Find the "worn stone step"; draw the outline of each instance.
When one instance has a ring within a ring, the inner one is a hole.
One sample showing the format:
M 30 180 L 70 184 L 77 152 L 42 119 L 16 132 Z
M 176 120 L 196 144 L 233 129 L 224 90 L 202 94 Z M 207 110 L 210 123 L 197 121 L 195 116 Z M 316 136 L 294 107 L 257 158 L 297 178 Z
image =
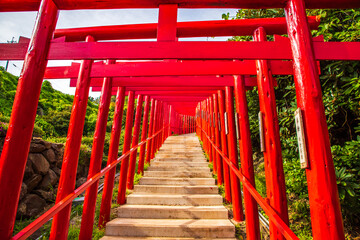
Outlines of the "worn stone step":
M 167 205 L 196 206 L 211 206 L 222 205 L 222 196 L 215 194 L 160 194 L 132 193 L 127 198 L 127 204 L 140 205 Z
M 215 179 L 211 178 L 166 178 L 146 177 L 142 177 L 140 180 L 140 185 L 179 185 L 183 186 L 190 185 L 214 185 L 215 183 Z
M 207 167 L 195 167 L 179 166 L 175 168 L 172 166 L 165 166 L 167 165 L 161 166 L 153 166 L 153 165 L 149 167 L 148 166 L 147 171 L 206 171 L 210 172 L 210 168 L 206 166 Z
M 131 205 L 127 204 L 122 206 L 117 209 L 118 217 L 123 218 L 132 218 L 155 219 L 228 219 L 228 213 L 227 209 L 223 206 L 168 206 L 146 205 Z
M 227 219 L 202 219 L 198 220 L 190 219 L 140 219 L 118 218 L 107 223 L 105 234 L 110 236 L 149 237 L 147 236 L 156 237 L 181 237 L 204 238 L 234 238 L 235 236 L 234 225 Z
M 134 188 L 134 192 L 137 193 L 154 193 L 154 194 L 158 193 L 162 194 L 166 193 L 171 194 L 217 194 L 218 192 L 218 187 L 213 185 L 209 186 L 178 186 L 158 185 L 135 185 Z
M 111 236 L 105 236 L 100 239 L 102 240 L 238 240 L 235 238 L 196 238 L 184 238 L 176 237 L 172 238 L 168 237 L 129 237 Z
M 184 178 L 182 177 L 195 178 L 201 178 L 212 177 L 212 174 L 208 171 L 205 170 L 205 171 L 162 171 L 145 171 L 144 176 L 147 177 L 175 177 L 180 178 L 178 177 Z
M 206 162 L 206 159 L 204 158 L 183 158 L 173 157 L 169 157 L 167 158 L 156 158 L 155 157 L 154 162 L 156 161 L 161 162 L 161 161 L 174 162 Z
M 181 167 L 208 167 L 209 164 L 210 163 L 201 161 L 202 162 L 185 162 L 181 163 Z M 175 162 L 163 161 L 155 161 L 151 163 L 151 166 L 164 166 L 175 167 L 179 167 L 179 163 Z

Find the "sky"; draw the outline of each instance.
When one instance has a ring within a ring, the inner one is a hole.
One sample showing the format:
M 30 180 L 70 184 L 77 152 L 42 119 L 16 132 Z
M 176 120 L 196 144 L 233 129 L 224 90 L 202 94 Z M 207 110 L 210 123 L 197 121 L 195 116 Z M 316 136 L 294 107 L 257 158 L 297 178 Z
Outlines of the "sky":
M 57 28 L 69 28 L 94 26 L 117 25 L 143 23 L 153 23 L 157 22 L 158 16 L 158 9 L 121 9 L 119 10 L 83 10 L 61 11 L 58 19 Z M 0 43 L 5 43 L 13 39 L 17 41 L 21 35 L 30 38 L 34 25 L 37 12 L 18 12 L 4 13 L 0 12 Z M 231 17 L 236 14 L 236 9 L 178 9 L 178 22 L 191 21 L 220 20 L 223 13 L 229 12 Z M 75 88 L 69 88 L 69 79 L 55 79 L 50 81 L 54 88 L 68 94 L 75 94 Z M 19 76 L 22 68 L 22 61 L 10 61 L 8 71 L 13 74 Z M 202 41 L 225 41 L 227 37 L 219 37 L 215 38 L 197 38 L 179 39 L 179 41 L 183 40 Z M 47 66 L 69 66 L 72 61 L 49 61 Z M 90 92 L 90 96 L 97 97 L 101 94 L 98 92 Z M 6 61 L 0 61 L 0 66 L 6 66 Z

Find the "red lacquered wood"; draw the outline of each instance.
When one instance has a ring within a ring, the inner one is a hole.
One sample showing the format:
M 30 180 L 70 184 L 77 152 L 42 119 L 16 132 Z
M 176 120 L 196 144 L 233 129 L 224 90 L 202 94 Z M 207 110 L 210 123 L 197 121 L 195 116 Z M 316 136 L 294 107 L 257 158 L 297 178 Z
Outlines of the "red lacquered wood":
M 136 110 L 134 126 L 132 138 L 132 147 L 138 145 L 139 139 L 141 121 L 142 109 L 143 101 L 143 97 L 142 95 L 138 95 L 137 99 L 137 103 Z M 129 167 L 127 181 L 127 188 L 129 189 L 133 189 L 134 183 L 134 179 L 136 163 L 137 154 L 137 150 L 135 150 L 130 156 Z
M 81 64 L 73 104 L 65 147 L 63 160 L 56 199 L 56 203 L 60 202 L 65 197 L 69 194 L 74 191 L 75 187 L 78 161 L 85 119 L 87 105 L 90 85 L 90 75 L 92 63 L 92 60 L 84 60 Z M 71 205 L 69 205 L 56 215 L 55 215 L 53 220 L 49 239 L 67 239 L 70 217 Z M 86 40 L 89 42 L 95 40 L 89 35 Z
M 214 118 L 214 105 L 212 96 L 210 96 L 209 99 L 210 118 L 210 122 L 209 122 L 210 127 L 211 139 L 214 143 L 215 141 L 215 135 Z M 213 173 L 216 174 L 217 172 L 217 165 L 216 156 L 216 152 L 211 146 L 212 152 L 213 169 Z
M 193 60 L 230 60 L 234 59 L 245 60 L 254 60 L 258 59 L 271 60 L 292 60 L 290 41 L 252 42 L 243 41 L 237 42 L 233 41 L 223 42 L 217 41 L 201 42 L 181 41 L 179 42 L 98 42 L 94 43 L 78 42 L 53 42 L 50 47 L 50 51 L 48 56 L 48 60 L 72 60 L 93 59 L 104 60 L 108 59 L 131 60 L 139 60 L 143 59 L 148 60 L 176 59 Z M 356 61 L 360 60 L 359 51 L 360 42 L 313 42 L 315 60 L 351 60 Z M 0 60 L 23 60 L 25 56 L 28 43 L 2 43 L 0 46 Z M 327 50 L 332 48 L 332 52 Z M 262 51 L 257 50 L 262 49 Z
M 238 168 L 239 168 L 238 152 L 236 138 L 236 133 L 234 117 L 234 102 L 233 87 L 225 87 L 225 106 L 227 114 L 228 122 L 228 133 L 227 137 L 228 143 L 228 153 L 230 161 Z M 244 220 L 242 205 L 242 201 L 240 185 L 240 182 L 232 170 L 230 173 L 231 188 L 231 192 L 233 209 L 233 219 L 238 222 Z
M 88 179 L 90 179 L 101 170 L 101 165 L 103 153 L 108 116 L 111 97 L 112 82 L 112 78 L 105 78 L 104 80 L 102 93 L 100 99 L 99 104 L 98 115 L 94 135 L 89 168 Z M 83 212 L 82 216 L 80 232 L 79 236 L 79 240 L 91 239 L 93 230 L 95 210 L 97 197 L 98 187 L 98 182 L 94 184 L 86 190 L 83 208 Z M 109 60 L 106 64 L 111 64 L 115 61 Z
M 258 87 L 260 110 L 263 114 L 264 141 L 265 145 L 264 158 L 267 196 L 271 206 L 276 210 L 284 222 L 288 224 L 289 220 L 288 215 L 285 180 L 281 150 L 280 135 L 278 121 L 274 88 L 272 80 L 272 74 L 266 60 L 256 60 L 257 70 Z M 270 223 L 270 239 L 283 239 L 282 234 L 277 229 L 274 224 Z M 254 41 L 266 41 L 266 34 L 263 28 L 258 28 L 254 33 Z
M 309 167 L 306 171 L 307 178 L 313 236 L 314 240 L 323 239 L 335 239 L 340 240 L 345 238 L 336 180 L 334 166 L 332 157 L 324 107 L 322 100 L 321 86 L 317 70 L 317 66 L 314 55 L 314 42 L 312 42 L 311 34 L 308 25 L 303 21 L 306 18 L 305 5 L 302 0 L 289 0 L 285 9 L 287 21 L 289 38 L 291 43 L 294 61 L 294 71 L 297 100 L 297 105 L 301 109 L 303 118 L 305 141 L 309 163 Z
M 147 137 L 148 127 L 149 112 L 150 106 L 150 98 L 147 94 L 145 97 L 144 103 L 145 102 L 143 118 L 142 126 L 141 141 L 145 141 Z M 145 151 L 146 144 L 145 146 L 145 144 L 140 147 L 139 159 L 139 163 L 137 173 L 140 174 L 140 173 L 143 174 L 144 172 Z
M 234 121 L 238 121 L 239 131 L 239 145 L 240 153 L 241 167 L 240 171 L 253 187 L 255 188 L 255 183 L 252 146 L 251 141 L 251 136 L 248 112 L 245 86 L 243 76 L 234 76 L 234 85 L 236 105 L 236 111 L 238 114 L 238 118 Z M 244 200 L 246 221 L 246 231 L 247 239 L 252 240 L 260 240 L 261 238 L 259 224 L 259 219 L 257 203 L 256 202 L 249 192 L 246 187 L 243 187 Z
M 224 91 L 219 89 L 218 94 L 218 100 L 220 117 L 221 131 L 220 130 L 221 143 L 221 147 L 222 153 L 224 156 L 228 156 L 228 147 L 227 138 L 225 132 L 225 123 L 224 119 L 225 107 L 225 100 Z M 225 198 L 227 202 L 231 202 L 232 201 L 231 192 L 231 186 L 229 168 L 227 164 L 225 162 L 224 158 L 222 158 L 223 162 L 223 177 L 225 193 Z
M 205 116 L 206 122 L 206 132 L 210 137 L 211 140 L 210 120 L 210 107 L 209 98 L 206 98 L 206 118 Z M 210 164 L 211 163 L 213 162 L 212 155 L 212 149 L 211 145 L 209 141 L 207 141 L 207 152 Z
M 255 29 L 261 26 L 265 28 L 266 32 L 270 35 L 276 34 L 281 35 L 287 33 L 286 22 L 285 18 L 261 18 L 257 19 L 236 19 L 230 20 L 200 21 L 178 22 L 174 31 L 171 27 L 168 34 L 172 36 L 168 39 L 180 38 L 199 37 L 234 36 L 252 35 Z M 147 24 L 135 24 L 125 25 L 103 26 L 77 28 L 59 29 L 55 30 L 54 38 L 65 37 L 67 41 L 83 41 L 87 35 L 90 35 L 99 41 L 104 40 L 131 39 L 146 39 L 157 38 L 159 35 L 157 23 L 151 23 Z M 316 30 L 320 22 L 320 18 L 315 16 L 309 16 L 308 19 L 309 25 L 312 30 Z M 162 7 L 168 5 L 161 5 L 159 8 L 159 16 L 162 11 Z M 169 20 L 172 15 L 164 17 Z M 169 5 L 173 7 L 178 5 Z
M 162 105 L 162 101 L 158 101 L 156 105 L 155 103 L 155 116 L 154 121 L 153 132 L 156 132 L 159 127 L 160 120 L 159 122 L 160 116 Z M 158 136 L 154 138 L 151 145 L 151 158 L 153 159 L 155 157 L 156 149 L 157 151 Z
M 221 141 L 220 137 L 219 124 L 218 124 L 220 120 L 219 117 L 219 110 L 218 99 L 217 94 L 213 94 L 213 100 L 215 117 L 214 122 L 215 120 L 215 143 L 218 148 L 221 149 Z M 217 181 L 218 185 L 222 185 L 223 183 L 223 169 L 222 160 L 220 155 L 217 151 L 216 153 L 217 171 Z
M 94 0 L 79 0 L 75 1 L 71 0 L 56 0 L 55 2 L 60 9 L 64 10 L 87 9 L 107 9 L 130 8 L 156 8 L 161 4 L 178 4 L 180 8 L 237 8 L 235 9 L 244 8 L 252 9 L 267 8 L 281 8 L 285 6 L 284 1 L 278 0 L 269 1 L 265 0 L 244 0 L 240 1 L 236 0 L 226 0 L 222 1 L 216 0 L 199 0 L 195 1 L 173 0 L 159 0 L 155 1 L 149 0 L 132 0 L 120 1 L 106 0 L 102 1 Z M 356 0 L 346 0 L 342 1 L 332 0 L 305 0 L 307 8 L 316 8 L 314 9 L 323 8 L 360 8 L 360 3 Z M 1 11 L 35 11 L 38 9 L 40 0 L 3 0 L 0 5 Z
M 132 134 L 133 121 L 134 109 L 134 98 L 135 100 L 134 92 L 130 91 L 128 95 L 128 102 L 126 118 L 125 131 L 123 147 L 123 153 L 129 151 L 131 142 Z M 117 203 L 120 204 L 125 204 L 126 202 L 126 184 L 129 165 L 129 157 L 127 157 L 123 159 L 120 169 L 119 186 L 119 187 L 117 199 Z
M 150 119 L 149 124 L 149 128 L 148 132 L 150 137 L 153 133 L 154 118 L 155 106 L 155 102 L 157 102 L 157 100 L 155 101 L 156 100 L 152 98 L 151 101 Z M 151 157 L 151 140 L 148 140 L 146 146 L 146 163 L 150 163 Z
M 160 5 L 159 6 L 159 14 L 157 28 L 157 40 L 163 42 L 172 42 L 177 40 L 176 32 L 177 32 L 176 26 L 177 24 L 177 12 L 178 8 L 177 4 L 162 4 Z
M 173 76 L 204 76 L 209 77 L 209 75 L 231 75 L 237 74 L 242 75 L 256 75 L 256 65 L 253 60 L 235 61 L 204 60 L 204 61 L 189 60 L 180 62 L 176 61 L 169 61 L 129 62 L 121 62 L 111 65 L 106 65 L 98 63 L 93 66 L 91 74 L 91 78 L 116 77 L 130 77 Z M 80 64 L 73 62 L 71 66 L 63 66 L 49 67 L 46 69 L 44 78 L 49 79 L 72 78 L 77 76 L 79 70 Z M 273 74 L 280 75 L 288 75 L 293 74 L 292 61 L 285 61 L 273 60 L 269 62 Z M 215 76 L 213 76 L 208 80 L 216 80 Z M 252 83 L 256 84 L 256 78 Z M 218 81 L 221 76 L 217 76 Z M 228 82 L 231 83 L 230 79 Z
M 44 74 L 47 63 L 46 57 L 49 51 L 50 41 L 58 19 L 58 10 L 52 0 L 43 0 L 37 18 L 27 53 L 25 57 L 23 68 L 19 79 L 11 116 L 0 160 L 0 200 L 0 239 L 9 239 L 12 235 L 24 172 L 29 150 L 41 87 Z
M 122 123 L 123 113 L 125 98 L 125 87 L 119 87 L 116 99 L 114 117 L 111 133 L 107 165 L 111 164 L 112 162 L 116 161 L 118 155 L 118 151 L 121 133 L 122 127 Z M 110 212 L 112 199 L 114 182 L 115 178 L 115 174 L 116 168 L 112 168 L 105 176 L 104 185 L 99 218 L 99 227 L 103 228 L 110 219 Z

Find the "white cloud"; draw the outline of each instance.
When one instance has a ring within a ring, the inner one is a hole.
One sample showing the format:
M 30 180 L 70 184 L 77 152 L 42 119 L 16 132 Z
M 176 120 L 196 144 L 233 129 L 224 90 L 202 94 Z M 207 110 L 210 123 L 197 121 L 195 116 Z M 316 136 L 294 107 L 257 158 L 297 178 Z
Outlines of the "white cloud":
M 119 10 L 87 10 L 61 11 L 58 22 L 57 28 L 68 28 L 94 26 L 114 25 L 144 23 L 152 23 L 157 22 L 158 14 L 158 9 L 121 9 Z M 36 17 L 36 12 L 12 12 L 8 13 L 0 13 L 0 42 L 5 42 L 9 41 L 14 37 L 16 41 L 21 36 L 30 37 L 31 35 Z M 230 12 L 230 15 L 234 15 L 236 11 L 235 9 L 179 9 L 178 16 L 178 21 L 193 21 L 216 20 L 220 20 L 222 13 Z M 65 93 L 74 94 L 75 90 L 69 87 L 69 80 L 61 79 L 57 80 L 51 80 L 53 87 Z M 22 61 L 10 61 L 8 71 L 15 75 L 19 75 L 22 67 Z M 201 41 L 219 41 L 226 40 L 226 38 L 192 38 L 182 40 Z M 63 66 L 70 65 L 70 61 L 49 61 L 48 66 Z M 95 97 L 99 96 L 100 93 L 90 93 L 91 96 Z M 3 61 L 0 61 L 0 66 L 5 66 L 7 62 Z

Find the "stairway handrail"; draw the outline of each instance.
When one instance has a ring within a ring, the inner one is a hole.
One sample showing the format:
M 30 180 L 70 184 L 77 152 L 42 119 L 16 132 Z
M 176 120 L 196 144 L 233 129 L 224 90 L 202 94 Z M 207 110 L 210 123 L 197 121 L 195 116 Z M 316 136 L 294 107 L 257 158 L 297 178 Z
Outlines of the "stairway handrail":
M 291 229 L 285 223 L 281 218 L 274 210 L 258 192 L 255 188 L 250 182 L 241 172 L 236 166 L 235 164 L 231 162 L 229 158 L 221 151 L 211 139 L 207 133 L 199 125 L 196 127 L 199 127 L 213 147 L 222 157 L 231 170 L 231 171 L 235 173 L 238 178 L 256 201 L 262 208 L 269 218 L 274 224 L 284 237 L 288 240 L 300 240 Z

